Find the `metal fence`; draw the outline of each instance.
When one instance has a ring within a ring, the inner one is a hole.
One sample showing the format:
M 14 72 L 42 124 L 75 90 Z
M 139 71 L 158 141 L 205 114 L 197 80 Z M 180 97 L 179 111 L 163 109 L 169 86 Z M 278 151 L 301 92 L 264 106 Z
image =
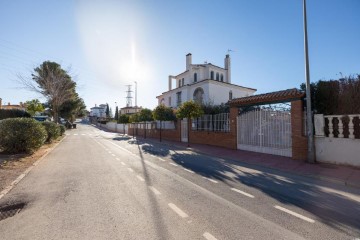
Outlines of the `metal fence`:
M 229 113 L 220 113 L 222 114 L 208 115 L 204 115 L 198 118 L 194 119 L 192 119 L 192 130 L 197 131 L 213 131 L 226 132 L 230 132 L 230 126 Z

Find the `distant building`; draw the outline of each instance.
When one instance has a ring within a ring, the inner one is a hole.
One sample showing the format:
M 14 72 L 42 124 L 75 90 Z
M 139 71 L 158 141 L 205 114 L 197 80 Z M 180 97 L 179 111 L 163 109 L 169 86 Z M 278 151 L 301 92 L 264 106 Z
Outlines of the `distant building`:
M 192 56 L 190 53 L 186 55 L 186 70 L 183 72 L 175 76 L 170 75 L 168 79 L 168 91 L 162 93 L 161 95 L 157 96 L 158 104 L 163 104 L 166 106 L 175 108 L 181 105 L 184 101 L 193 100 L 202 104 L 210 104 L 219 105 L 233 99 L 253 95 L 256 89 L 236 85 L 231 83 L 231 72 L 230 55 L 226 55 L 224 62 L 224 68 L 209 63 L 199 64 L 192 64 Z M 172 88 L 173 79 L 176 81 L 175 88 Z
M 26 111 L 26 104 L 25 104 L 21 102 L 17 105 L 18 104 L 11 104 L 9 101 L 8 104 L 4 105 L 2 105 L 2 100 L 0 97 L 0 109 L 5 109 L 9 110 L 12 109 L 16 109 L 24 111 Z
M 134 106 L 130 106 L 126 107 L 120 108 L 120 115 L 127 114 L 125 115 L 130 115 L 140 112 L 142 109 L 142 107 Z
M 90 112 L 89 116 L 92 117 L 102 118 L 106 118 L 106 111 L 107 105 L 105 104 L 101 104 L 98 106 L 95 105 L 95 107 L 90 108 Z

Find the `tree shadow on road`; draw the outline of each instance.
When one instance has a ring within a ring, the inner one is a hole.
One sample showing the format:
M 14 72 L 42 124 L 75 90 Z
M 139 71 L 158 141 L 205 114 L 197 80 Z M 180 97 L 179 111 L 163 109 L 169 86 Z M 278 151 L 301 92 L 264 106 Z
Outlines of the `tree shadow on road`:
M 222 159 L 217 157 L 191 152 L 189 150 L 144 140 L 132 139 L 127 142 L 137 145 L 140 156 L 143 162 L 143 153 L 147 153 L 161 157 L 168 157 L 177 164 L 196 173 L 205 177 L 220 181 L 232 187 L 237 183 L 241 183 L 247 186 L 258 190 L 285 205 L 294 206 L 298 207 L 316 216 L 323 223 L 333 228 L 346 233 L 355 229 L 360 235 L 360 207 L 359 198 L 355 200 L 351 198 L 335 192 L 327 190 L 321 186 L 316 185 L 310 181 L 309 183 L 302 182 L 303 177 L 298 176 L 268 168 L 249 164 L 227 159 Z M 142 168 L 146 169 L 145 163 Z
M 150 190 L 148 186 L 152 187 L 153 186 L 152 181 L 147 169 L 142 151 L 138 141 L 134 140 L 135 141 L 131 141 L 131 144 L 136 144 L 138 148 L 142 168 L 143 172 L 143 176 L 146 184 L 146 190 L 148 198 L 152 216 L 153 224 L 156 231 L 157 237 L 157 239 L 161 239 L 165 240 L 170 239 L 170 236 L 166 225 L 163 217 L 161 213 L 158 201 L 156 198 L 154 193 Z
M 315 185 L 305 184 L 290 176 L 285 177 L 268 173 L 263 171 L 254 173 L 244 172 L 236 177 L 238 181 L 250 187 L 258 189 L 260 191 L 286 205 L 294 205 L 320 218 L 323 223 L 338 230 L 346 232 L 351 228 L 356 228 L 360 233 L 360 207 L 359 202 L 347 197 L 334 192 L 329 192 L 320 187 Z

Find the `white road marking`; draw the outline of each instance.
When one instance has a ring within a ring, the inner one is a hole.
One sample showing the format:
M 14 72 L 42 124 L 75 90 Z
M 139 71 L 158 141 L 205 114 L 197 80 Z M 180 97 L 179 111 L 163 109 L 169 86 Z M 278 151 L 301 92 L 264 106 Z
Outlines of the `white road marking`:
M 206 231 L 203 235 L 203 237 L 207 239 L 208 240 L 216 240 L 218 239 L 214 237 L 214 236 L 207 232 Z
M 117 157 L 116 160 L 120 161 L 119 157 L 118 159 Z
M 117 155 L 114 154 L 110 154 L 115 157 Z
M 127 169 L 131 172 L 133 172 L 135 171 L 131 168 L 129 168 Z
M 136 177 L 141 181 L 144 182 L 145 181 L 141 176 L 137 175 Z
M 313 223 L 316 221 L 314 220 L 309 218 L 297 213 L 282 207 L 275 205 L 274 207 L 277 209 L 292 215 L 308 222 Z
M 73 134 L 75 136 L 79 134 Z
M 214 183 L 219 183 L 217 181 L 203 176 L 203 178 L 208 180 Z
M 163 158 L 158 157 L 158 160 L 163 161 L 167 161 L 163 159 L 161 159 Z
M 187 218 L 189 216 L 174 204 L 172 203 L 170 203 L 167 205 L 181 217 L 183 218 Z
M 174 166 L 179 166 L 177 164 L 173 163 L 168 163 Z
M 195 172 L 186 168 L 183 168 L 184 170 L 190 172 L 190 173 L 194 173 Z
M 123 162 L 120 163 L 124 166 L 127 165 Z
M 80 134 L 84 136 L 85 135 L 87 134 Z
M 236 192 L 251 198 L 254 198 L 254 196 L 250 194 L 235 188 L 232 188 L 230 189 Z
M 160 195 L 161 194 L 160 191 L 159 191 L 154 187 L 153 186 L 149 186 L 149 188 L 155 193 L 153 194 Z

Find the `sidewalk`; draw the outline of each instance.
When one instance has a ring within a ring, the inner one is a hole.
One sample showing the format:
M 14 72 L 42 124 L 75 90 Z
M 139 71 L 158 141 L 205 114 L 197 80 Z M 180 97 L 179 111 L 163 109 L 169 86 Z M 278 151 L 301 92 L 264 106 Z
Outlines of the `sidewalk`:
M 247 151 L 229 149 L 206 145 L 200 144 L 195 144 L 191 143 L 189 148 L 187 147 L 187 143 L 163 140 L 162 143 L 185 149 L 186 148 L 195 152 L 217 157 L 226 159 L 235 160 L 243 163 L 279 170 L 291 174 L 305 176 L 319 179 L 342 184 L 353 187 L 360 188 L 360 168 L 332 164 L 320 163 L 312 164 L 286 157 Z M 141 140 L 146 141 L 159 141 L 155 139 L 145 139 L 140 137 Z

